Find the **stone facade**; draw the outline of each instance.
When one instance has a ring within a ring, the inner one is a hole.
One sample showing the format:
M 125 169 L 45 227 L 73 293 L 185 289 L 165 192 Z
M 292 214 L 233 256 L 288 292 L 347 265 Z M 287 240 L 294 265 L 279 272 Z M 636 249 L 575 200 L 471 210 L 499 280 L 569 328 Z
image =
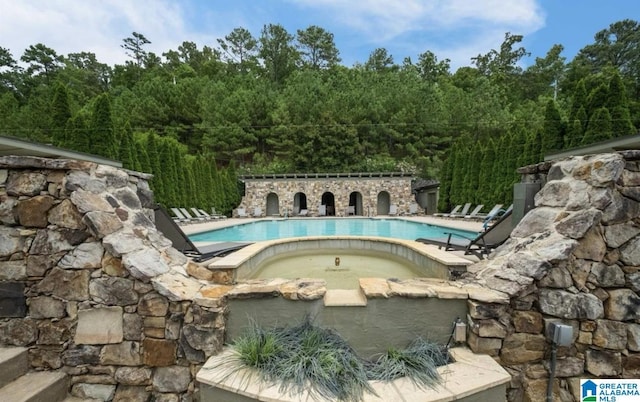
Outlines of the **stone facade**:
M 28 346 L 31 367 L 35 370 L 62 370 L 71 376 L 71 395 L 91 400 L 138 401 L 191 401 L 196 387 L 195 374 L 204 361 L 221 348 L 224 331 L 224 307 L 218 306 L 218 300 L 198 293 L 207 283 L 188 276 L 192 262 L 171 247 L 171 242 L 156 230 L 153 222 L 152 195 L 147 182 L 150 176 L 87 162 L 21 157 L 0 157 L 0 311 L 0 345 Z
M 258 288 L 267 286 L 272 296 L 274 283 L 229 285 L 211 283 L 192 262 L 176 251 L 152 223 L 152 196 L 147 183 L 149 176 L 87 162 L 0 156 L 0 345 L 28 346 L 31 366 L 37 370 L 61 370 L 71 375 L 71 394 L 84 398 L 125 401 L 192 401 L 197 387 L 194 376 L 207 358 L 220 352 L 224 339 L 228 298 L 265 297 Z M 600 377 L 638 378 L 640 374 L 640 257 L 640 151 L 574 158 L 523 168 L 524 179 L 546 183 L 536 197 L 536 208 L 529 212 L 513 231 L 511 238 L 488 259 L 474 265 L 455 285 L 467 294 L 468 345 L 476 352 L 492 355 L 512 376 L 508 397 L 509 401 L 543 401 L 549 374 L 551 324 L 562 323 L 573 327 L 574 344 L 559 348 L 554 391 L 556 400 L 579 400 L 579 378 Z M 278 294 L 291 300 L 322 298 L 325 289 L 319 282 L 310 296 L 306 284 L 277 283 Z M 317 195 L 308 195 L 307 204 L 317 203 Z M 295 188 L 280 200 L 293 200 Z M 403 205 L 390 191 L 390 202 Z M 348 199 L 350 187 L 336 201 L 343 195 Z
M 638 347 L 640 316 L 637 307 L 639 302 L 640 238 L 640 151 L 626 151 L 621 153 L 571 158 L 522 168 L 523 182 L 542 182 L 544 186 L 535 198 L 536 208 L 529 212 L 513 231 L 510 239 L 487 260 L 473 266 L 463 280 L 479 284 L 508 295 L 509 303 L 470 304 L 469 322 L 471 330 L 469 346 L 475 351 L 492 354 L 513 376 L 508 396 L 509 401 L 544 401 L 548 379 L 553 322 L 573 327 L 573 344 L 567 347 L 559 347 L 554 388 L 554 400 L 580 401 L 579 378 L 638 378 L 640 357 Z
M 327 216 L 346 216 L 350 214 L 348 208 L 351 204 L 354 208 L 351 214 L 365 216 L 388 215 L 390 206 L 394 204 L 397 208 L 397 214 L 410 214 L 410 204 L 416 204 L 416 199 L 412 191 L 413 176 L 385 173 L 387 174 L 322 174 L 246 177 L 242 179 L 245 184 L 245 194 L 239 206 L 252 214 L 258 207 L 261 211 L 261 215 L 280 216 L 298 216 L 300 209 L 307 209 L 309 216 L 320 216 L 319 206 L 325 204 Z M 437 187 L 433 191 L 434 206 L 437 201 Z M 423 212 L 428 206 L 422 204 L 418 211 Z

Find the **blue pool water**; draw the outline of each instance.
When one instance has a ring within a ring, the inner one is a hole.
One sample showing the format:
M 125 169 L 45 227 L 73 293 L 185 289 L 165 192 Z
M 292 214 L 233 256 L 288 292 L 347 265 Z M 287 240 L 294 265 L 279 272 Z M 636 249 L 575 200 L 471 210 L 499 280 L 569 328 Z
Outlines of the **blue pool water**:
M 327 219 L 315 218 L 313 219 L 263 220 L 254 221 L 229 227 L 191 235 L 188 237 L 195 242 L 251 241 L 260 241 L 292 237 L 335 235 L 364 236 L 375 236 L 414 240 L 418 238 L 446 238 L 450 232 L 473 238 L 478 233 L 398 219 L 373 219 L 333 218 Z

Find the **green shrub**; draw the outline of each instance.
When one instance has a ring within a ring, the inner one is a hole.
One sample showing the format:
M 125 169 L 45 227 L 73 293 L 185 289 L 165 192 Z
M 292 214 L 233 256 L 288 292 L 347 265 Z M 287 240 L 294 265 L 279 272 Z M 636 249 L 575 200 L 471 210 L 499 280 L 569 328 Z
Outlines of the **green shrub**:
M 411 379 L 418 387 L 432 387 L 439 383 L 440 378 L 436 367 L 449 363 L 447 349 L 420 338 L 415 340 L 404 350 L 391 349 L 375 360 L 369 361 L 360 358 L 346 341 L 336 331 L 315 326 L 308 318 L 296 326 L 267 329 L 260 328 L 253 321 L 247 332 L 238 338 L 233 344 L 238 360 L 244 365 L 258 369 L 258 373 L 264 381 L 280 384 L 280 391 L 292 394 L 308 391 L 314 396 L 330 399 L 335 398 L 341 401 L 361 401 L 365 392 L 376 394 L 368 382 L 372 380 L 389 381 L 405 376 Z

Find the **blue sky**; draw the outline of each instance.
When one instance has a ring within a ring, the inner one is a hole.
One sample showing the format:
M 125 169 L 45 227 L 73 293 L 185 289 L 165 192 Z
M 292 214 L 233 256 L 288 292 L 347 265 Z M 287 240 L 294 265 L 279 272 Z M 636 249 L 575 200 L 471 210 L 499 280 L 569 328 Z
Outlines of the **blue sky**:
M 119 45 L 134 31 L 144 34 L 152 42 L 147 49 L 161 55 L 165 50 L 176 49 L 182 41 L 194 41 L 200 49 L 205 45 L 217 47 L 216 39 L 224 37 L 237 27 L 247 28 L 256 38 L 265 24 L 281 24 L 292 34 L 311 25 L 317 25 L 332 33 L 344 65 L 351 66 L 357 62 L 364 63 L 375 48 L 385 48 L 399 65 L 406 56 L 416 61 L 419 54 L 429 50 L 441 60 L 449 58 L 453 69 L 471 64 L 470 58 L 499 48 L 506 32 L 525 36 L 522 44 L 532 55 L 523 61 L 524 66 L 534 63 L 535 57 L 543 57 L 555 43 L 565 47 L 564 55 L 569 62 L 581 48 L 593 42 L 595 33 L 622 19 L 640 20 L 640 1 L 636 0 L 287 0 L 22 0 L 0 0 L 0 46 L 9 49 L 17 60 L 29 45 L 41 42 L 64 55 L 71 52 L 90 51 L 95 53 L 100 61 L 110 64 L 123 64 L 127 57 Z

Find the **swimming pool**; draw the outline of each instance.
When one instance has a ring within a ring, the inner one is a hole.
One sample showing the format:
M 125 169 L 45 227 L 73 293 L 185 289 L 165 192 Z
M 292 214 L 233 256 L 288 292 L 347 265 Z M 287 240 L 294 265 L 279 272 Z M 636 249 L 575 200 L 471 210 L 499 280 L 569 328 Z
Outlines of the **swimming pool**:
M 478 233 L 400 219 L 391 219 L 317 218 L 311 219 L 297 219 L 277 220 L 267 219 L 249 222 L 216 230 L 190 235 L 190 239 L 195 242 L 253 241 L 261 241 L 292 237 L 321 236 L 375 236 L 411 240 L 419 238 L 446 238 L 451 233 L 473 238 Z

